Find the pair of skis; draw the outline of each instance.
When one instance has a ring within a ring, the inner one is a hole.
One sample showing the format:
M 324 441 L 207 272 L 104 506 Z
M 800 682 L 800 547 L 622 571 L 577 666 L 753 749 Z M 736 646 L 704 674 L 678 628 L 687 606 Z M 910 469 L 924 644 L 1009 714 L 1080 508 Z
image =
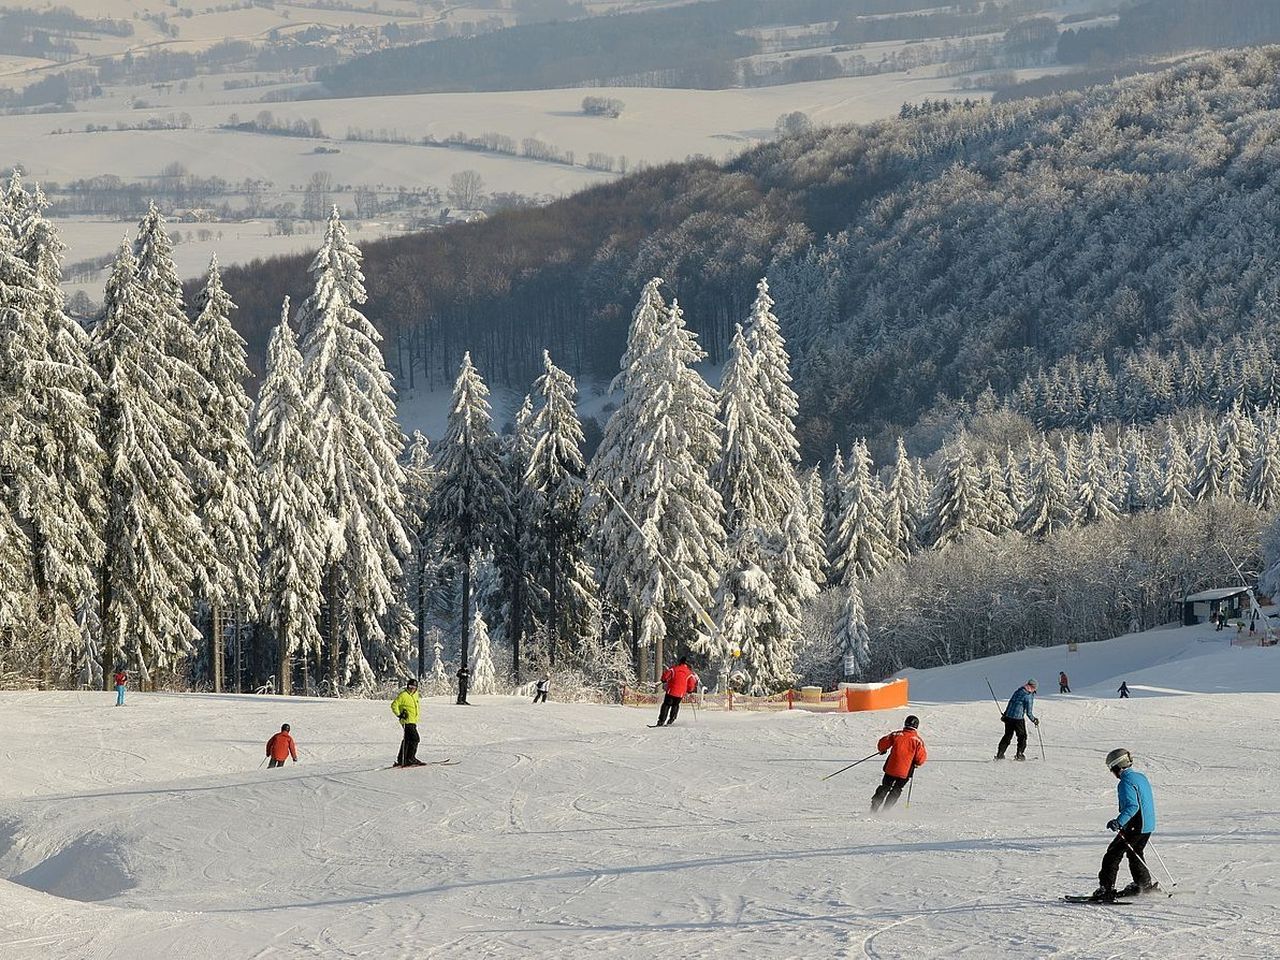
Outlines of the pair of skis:
M 391 765 L 386 769 L 409 769 L 422 767 L 456 765 L 461 761 L 446 758 L 441 760 L 427 761 L 421 763 L 408 765 L 396 764 Z

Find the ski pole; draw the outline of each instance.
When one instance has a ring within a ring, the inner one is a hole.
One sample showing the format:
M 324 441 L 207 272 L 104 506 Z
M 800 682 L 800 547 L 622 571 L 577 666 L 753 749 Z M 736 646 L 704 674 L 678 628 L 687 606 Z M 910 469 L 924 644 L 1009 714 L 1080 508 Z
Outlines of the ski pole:
M 994 702 L 1003 719 L 1004 712 L 1000 707 L 999 701 L 994 692 L 991 682 L 988 677 L 983 679 L 985 679 Z
M 821 782 L 827 780 L 854 767 L 861 763 L 874 758 L 880 754 L 876 752 L 850 764 L 828 775 L 821 778 Z
M 1040 723 L 1035 724 L 1042 756 L 1042 761 L 1046 761 L 1042 734 L 1040 730 Z
M 260 764 L 258 769 L 260 769 L 266 764 L 267 758 L 265 755 Z
M 909 809 L 910 805 L 912 788 L 914 781 L 915 768 L 913 767 L 911 776 L 908 779 L 907 795 L 904 808 Z
M 1168 877 L 1172 888 L 1178 885 L 1174 879 L 1158 851 L 1154 846 L 1148 843 L 1148 846 L 1155 855 L 1162 868 Z
M 1144 859 L 1132 846 L 1124 834 L 1123 827 L 1115 833 L 1122 841 L 1132 855 L 1144 867 L 1149 877 L 1152 872 Z M 1172 897 L 1172 891 L 1166 891 L 1168 897 Z

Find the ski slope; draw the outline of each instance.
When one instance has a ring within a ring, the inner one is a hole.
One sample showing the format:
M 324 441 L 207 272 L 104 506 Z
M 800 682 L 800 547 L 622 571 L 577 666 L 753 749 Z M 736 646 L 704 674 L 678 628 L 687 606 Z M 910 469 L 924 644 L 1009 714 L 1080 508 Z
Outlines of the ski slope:
M 0 694 L 0 956 L 10 960 L 105 958 L 525 957 L 1274 958 L 1280 912 L 1279 649 L 1235 649 L 1205 627 L 1124 637 L 1075 652 L 1035 651 L 911 675 L 931 761 L 917 775 L 910 807 L 876 819 L 866 813 L 879 765 L 869 762 L 825 783 L 819 777 L 866 753 L 904 714 L 683 714 L 674 728 L 650 731 L 648 710 L 489 697 L 469 709 L 434 700 L 425 703 L 422 757 L 456 757 L 458 766 L 389 771 L 399 731 L 385 702 L 133 693 L 123 710 L 99 693 Z M 1101 764 L 1105 751 L 1128 745 L 1155 787 L 1161 827 L 1152 844 L 1179 880 L 1178 895 L 1125 907 L 1072 906 L 1058 897 L 1092 890 L 1115 807 L 1114 781 Z M 990 676 L 1003 698 L 1031 672 L 1038 676 L 1047 762 L 991 764 L 1000 729 L 982 677 Z M 257 770 L 268 735 L 290 722 L 303 760 L 277 771 Z M 1055 695 L 1059 667 L 1073 674 L 1074 695 Z M 1115 699 L 1120 679 L 1128 679 L 1135 699 Z

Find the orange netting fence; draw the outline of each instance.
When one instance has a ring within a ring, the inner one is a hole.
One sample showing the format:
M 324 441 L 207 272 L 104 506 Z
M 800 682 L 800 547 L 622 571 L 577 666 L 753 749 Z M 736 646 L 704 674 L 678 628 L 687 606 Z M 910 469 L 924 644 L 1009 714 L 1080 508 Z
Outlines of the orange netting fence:
M 702 709 L 765 711 L 798 709 L 814 712 L 854 712 L 905 707 L 908 701 L 908 685 L 905 679 L 883 684 L 855 684 L 833 691 L 822 691 L 817 688 L 792 689 L 766 696 L 753 696 L 732 691 L 721 693 L 697 692 L 684 697 L 684 701 Z M 623 705 L 656 707 L 663 701 L 663 692 L 643 690 L 624 685 L 620 690 L 620 701 Z

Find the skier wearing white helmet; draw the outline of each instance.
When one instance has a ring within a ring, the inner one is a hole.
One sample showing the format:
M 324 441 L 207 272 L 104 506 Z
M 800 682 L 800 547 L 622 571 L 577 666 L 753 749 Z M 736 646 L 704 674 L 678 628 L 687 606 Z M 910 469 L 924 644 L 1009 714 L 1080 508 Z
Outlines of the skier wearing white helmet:
M 1117 832 L 1105 853 L 1099 875 L 1099 886 L 1092 896 L 1094 900 L 1106 901 L 1158 891 L 1160 887 L 1151 877 L 1143 856 L 1146 846 L 1156 826 L 1156 813 L 1153 793 L 1148 777 L 1133 769 L 1132 757 L 1128 749 L 1118 748 L 1107 753 L 1106 764 L 1118 781 L 1119 814 L 1107 824 L 1107 828 Z M 1114 886 L 1121 861 L 1127 857 L 1133 882 L 1117 893 Z

